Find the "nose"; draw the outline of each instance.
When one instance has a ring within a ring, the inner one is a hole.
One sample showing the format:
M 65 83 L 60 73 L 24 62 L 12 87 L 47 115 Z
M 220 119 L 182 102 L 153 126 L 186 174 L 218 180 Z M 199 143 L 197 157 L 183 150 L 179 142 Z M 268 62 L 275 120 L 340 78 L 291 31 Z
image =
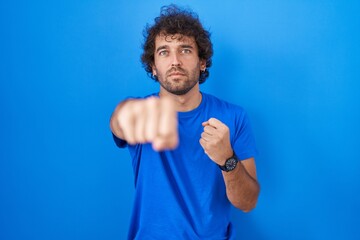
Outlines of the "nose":
M 180 66 L 181 64 L 181 63 L 178 53 L 174 53 L 172 57 L 171 67 L 172 66 Z

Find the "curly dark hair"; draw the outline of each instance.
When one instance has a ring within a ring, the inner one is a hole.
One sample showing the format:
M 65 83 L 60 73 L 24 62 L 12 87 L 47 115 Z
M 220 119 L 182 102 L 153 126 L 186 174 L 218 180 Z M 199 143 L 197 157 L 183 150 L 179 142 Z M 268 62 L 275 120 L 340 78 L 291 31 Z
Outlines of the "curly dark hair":
M 172 4 L 172 5 L 161 7 L 160 16 L 155 18 L 155 23 L 152 25 L 147 24 L 143 33 L 144 37 L 143 52 L 141 59 L 143 66 L 150 77 L 156 81 L 158 81 L 157 77 L 152 75 L 152 67 L 154 62 L 155 42 L 156 37 L 161 34 L 170 35 L 180 34 L 180 35 L 194 38 L 198 48 L 198 55 L 200 59 L 206 60 L 206 70 L 200 72 L 199 83 L 204 83 L 209 74 L 208 70 L 212 64 L 211 58 L 213 54 L 213 50 L 209 32 L 205 30 L 199 20 L 198 15 L 190 10 L 186 10 Z

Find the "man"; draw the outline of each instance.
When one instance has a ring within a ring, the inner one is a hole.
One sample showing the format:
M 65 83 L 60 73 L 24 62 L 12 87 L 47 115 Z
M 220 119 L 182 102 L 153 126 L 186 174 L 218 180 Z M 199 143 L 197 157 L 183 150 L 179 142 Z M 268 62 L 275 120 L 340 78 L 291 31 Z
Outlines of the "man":
M 242 108 L 219 99 L 211 95 L 200 92 L 199 84 L 203 83 L 209 75 L 208 69 L 211 65 L 212 49 L 209 32 L 204 30 L 197 16 L 191 12 L 171 5 L 162 8 L 160 16 L 156 18 L 153 26 L 148 26 L 145 33 L 145 40 L 142 61 L 146 70 L 160 85 L 160 91 L 145 98 L 125 100 L 117 106 L 111 118 L 110 125 L 116 144 L 120 147 L 128 147 L 131 155 L 135 181 L 135 199 L 128 239 L 235 239 L 234 230 L 230 220 L 231 204 L 247 213 L 255 207 L 259 193 L 254 156 L 257 151 L 246 113 Z

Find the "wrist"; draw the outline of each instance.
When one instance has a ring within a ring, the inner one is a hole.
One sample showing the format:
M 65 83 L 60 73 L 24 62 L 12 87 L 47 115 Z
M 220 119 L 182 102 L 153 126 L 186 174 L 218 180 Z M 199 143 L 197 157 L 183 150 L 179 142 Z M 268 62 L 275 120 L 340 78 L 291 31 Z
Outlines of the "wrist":
M 222 158 L 218 163 L 218 165 L 224 165 L 227 160 L 235 155 L 233 150 L 231 149 L 229 150 L 224 154 Z
M 234 152 L 233 152 L 232 156 L 226 159 L 224 164 L 222 165 L 217 164 L 222 171 L 227 172 L 233 171 L 236 167 L 239 161 L 237 157 Z

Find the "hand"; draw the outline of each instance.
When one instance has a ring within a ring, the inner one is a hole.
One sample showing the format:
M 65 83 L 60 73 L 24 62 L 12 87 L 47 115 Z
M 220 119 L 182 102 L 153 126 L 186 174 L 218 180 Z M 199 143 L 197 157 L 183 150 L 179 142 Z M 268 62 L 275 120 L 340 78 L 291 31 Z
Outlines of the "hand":
M 174 103 L 171 99 L 164 97 L 163 98 L 149 97 L 150 98 L 138 100 L 136 99 L 126 101 L 119 110 L 117 114 L 117 121 L 125 140 L 130 144 L 151 142 L 154 149 L 158 151 L 177 148 L 178 142 L 178 133 L 177 124 L 178 126 L 177 114 Z
M 224 165 L 225 161 L 233 155 L 233 151 L 230 142 L 230 135 L 229 128 L 219 120 L 211 117 L 208 121 L 202 123 L 204 130 L 201 135 L 200 143 L 205 152 L 209 157 L 212 160 L 216 163 L 220 165 Z

